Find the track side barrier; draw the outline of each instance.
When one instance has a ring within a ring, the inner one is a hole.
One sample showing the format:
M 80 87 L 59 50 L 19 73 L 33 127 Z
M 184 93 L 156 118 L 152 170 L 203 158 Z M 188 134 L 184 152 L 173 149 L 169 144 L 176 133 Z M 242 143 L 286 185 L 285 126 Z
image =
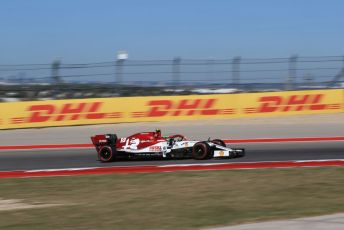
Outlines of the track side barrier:
M 185 120 L 216 119 L 220 119 L 250 117 L 258 117 L 281 116 L 308 114 L 315 114 L 338 113 L 344 111 L 344 90 L 338 89 L 331 90 L 294 91 L 261 93 L 229 94 L 198 95 L 182 96 L 137 97 L 104 98 L 42 101 L 20 102 L 0 103 L 0 129 L 30 128 L 37 127 L 65 126 L 110 123 L 154 121 Z

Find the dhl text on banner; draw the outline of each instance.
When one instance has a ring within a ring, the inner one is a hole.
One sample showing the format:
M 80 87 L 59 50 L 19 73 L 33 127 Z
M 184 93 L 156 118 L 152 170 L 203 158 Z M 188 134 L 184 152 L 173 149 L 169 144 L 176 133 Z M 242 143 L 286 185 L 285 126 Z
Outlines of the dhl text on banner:
M 283 92 L 256 93 L 234 94 L 225 94 L 178 96 L 134 97 L 103 98 L 71 100 L 58 100 L 42 101 L 20 102 L 0 103 L 0 129 L 79 125 L 109 123 L 152 121 L 185 120 L 212 119 L 221 119 L 247 117 L 256 117 L 290 115 L 307 114 L 334 113 L 343 112 L 344 104 L 344 90 L 332 90 L 293 91 Z

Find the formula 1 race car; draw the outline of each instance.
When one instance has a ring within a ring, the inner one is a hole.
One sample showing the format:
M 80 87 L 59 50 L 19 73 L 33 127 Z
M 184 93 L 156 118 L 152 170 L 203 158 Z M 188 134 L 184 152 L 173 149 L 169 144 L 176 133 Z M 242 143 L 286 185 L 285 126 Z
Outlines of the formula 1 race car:
M 102 162 L 108 162 L 116 160 L 114 159 L 127 158 L 157 158 L 178 159 L 191 158 L 199 160 L 203 160 L 213 158 L 233 158 L 242 157 L 246 154 L 244 149 L 234 149 L 227 147 L 223 140 L 218 139 L 203 141 L 195 141 L 187 140 L 184 136 L 179 134 L 168 136 L 162 136 L 160 130 L 156 130 L 155 132 L 143 132 L 134 134 L 128 137 L 118 138 L 116 134 L 110 134 L 96 135 L 91 137 L 92 142 L 96 149 L 98 158 Z

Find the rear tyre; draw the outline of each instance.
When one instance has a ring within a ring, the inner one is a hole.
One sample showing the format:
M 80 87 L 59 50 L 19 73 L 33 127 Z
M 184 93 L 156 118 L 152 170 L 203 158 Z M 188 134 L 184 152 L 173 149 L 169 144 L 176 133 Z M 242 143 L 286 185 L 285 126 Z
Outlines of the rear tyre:
M 98 155 L 99 153 L 99 158 L 101 162 L 109 162 L 114 160 L 115 158 L 115 153 L 111 147 L 109 146 L 102 146 L 100 149 Z
M 194 159 L 198 160 L 202 160 L 209 159 L 213 157 L 213 152 L 210 147 L 206 142 L 197 142 L 193 147 L 192 155 Z
M 211 141 L 213 143 L 217 145 L 219 145 L 225 147 L 226 147 L 226 145 L 224 141 L 220 139 L 215 139 Z

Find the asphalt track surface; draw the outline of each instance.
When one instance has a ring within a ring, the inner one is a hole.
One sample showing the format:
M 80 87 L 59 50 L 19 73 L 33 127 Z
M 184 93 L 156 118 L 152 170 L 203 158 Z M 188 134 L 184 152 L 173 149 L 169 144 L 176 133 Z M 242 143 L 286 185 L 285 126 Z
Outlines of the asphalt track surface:
M 58 144 L 87 143 L 91 135 L 103 133 L 117 133 L 121 136 L 127 136 L 136 132 L 152 130 L 157 127 L 161 128 L 163 132 L 169 134 L 182 133 L 191 139 L 206 140 L 208 137 L 226 139 L 278 138 L 309 137 L 327 137 L 344 136 L 344 113 L 336 114 L 265 118 L 192 121 L 131 123 L 99 125 L 34 129 L 5 130 L 0 132 L 0 146 L 47 144 Z M 26 150 L 0 150 L 0 171 L 21 170 L 50 169 L 97 167 L 152 165 L 213 163 L 244 162 L 277 161 L 302 160 L 344 159 L 344 141 L 324 141 L 318 142 L 311 142 L 256 143 L 235 143 L 232 147 L 246 148 L 247 152 L 245 158 L 233 159 L 213 159 L 205 161 L 198 161 L 190 159 L 182 160 L 139 160 L 121 161 L 104 164 L 96 160 L 96 153 L 93 148 L 73 149 L 48 149 Z
M 330 141 L 328 142 L 304 142 L 298 143 L 294 142 L 278 143 L 252 143 L 229 145 L 232 147 L 246 148 L 247 153 L 245 157 L 234 159 L 215 159 L 200 161 L 191 159 L 175 160 L 124 160 L 108 163 L 102 163 L 96 160 L 96 153 L 93 148 L 73 149 L 52 149 L 0 151 L 0 171 L 27 170 L 52 169 L 75 168 L 100 167 L 121 166 L 156 165 L 190 164 L 213 163 L 248 162 L 273 161 L 306 160 L 344 159 L 344 141 Z

